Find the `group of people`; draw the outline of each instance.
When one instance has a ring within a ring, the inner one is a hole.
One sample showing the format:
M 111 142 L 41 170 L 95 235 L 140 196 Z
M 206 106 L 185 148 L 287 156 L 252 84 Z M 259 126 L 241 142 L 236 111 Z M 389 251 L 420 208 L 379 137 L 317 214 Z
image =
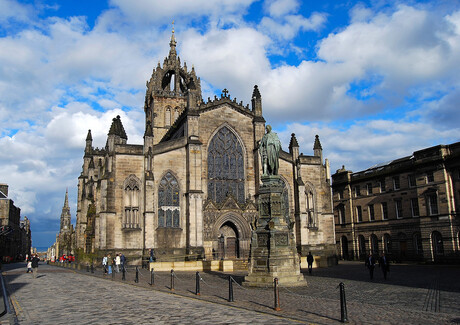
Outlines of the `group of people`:
M 33 254 L 31 255 L 26 255 L 27 269 L 26 273 L 33 273 L 33 277 L 36 278 L 37 276 L 38 268 L 38 264 L 40 260 L 38 256 L 38 254 Z
M 378 259 L 378 262 L 383 274 L 385 281 L 387 278 L 387 273 L 389 272 L 390 268 L 390 262 L 387 256 L 386 256 L 384 252 Z M 370 253 L 368 257 L 367 257 L 365 261 L 365 265 L 368 269 L 369 270 L 370 278 L 372 281 L 374 275 L 374 271 L 376 263 L 376 259 L 374 257 L 372 253 Z
M 112 258 L 111 254 L 105 255 L 102 260 L 102 264 L 104 269 L 104 274 L 112 274 L 112 272 L 116 272 L 117 273 L 121 271 L 125 268 L 126 262 L 126 258 L 123 253 L 118 253 Z

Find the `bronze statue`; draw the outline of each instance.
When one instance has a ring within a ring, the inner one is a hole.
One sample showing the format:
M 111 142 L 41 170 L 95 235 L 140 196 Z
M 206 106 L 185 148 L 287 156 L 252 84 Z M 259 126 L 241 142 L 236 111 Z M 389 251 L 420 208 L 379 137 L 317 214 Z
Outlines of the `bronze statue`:
M 279 153 L 281 149 L 281 143 L 276 133 L 272 131 L 271 125 L 266 125 L 266 134 L 262 138 L 260 144 L 260 152 L 262 160 L 263 174 L 264 176 L 271 175 L 278 175 L 279 163 Z

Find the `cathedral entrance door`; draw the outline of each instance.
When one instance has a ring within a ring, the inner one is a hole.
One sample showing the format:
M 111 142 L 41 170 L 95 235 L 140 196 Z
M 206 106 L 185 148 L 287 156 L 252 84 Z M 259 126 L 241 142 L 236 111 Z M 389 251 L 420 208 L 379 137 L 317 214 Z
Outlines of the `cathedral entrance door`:
M 239 257 L 238 236 L 238 232 L 236 226 L 232 222 L 228 221 L 220 227 L 219 232 L 219 254 L 220 258 L 230 259 Z

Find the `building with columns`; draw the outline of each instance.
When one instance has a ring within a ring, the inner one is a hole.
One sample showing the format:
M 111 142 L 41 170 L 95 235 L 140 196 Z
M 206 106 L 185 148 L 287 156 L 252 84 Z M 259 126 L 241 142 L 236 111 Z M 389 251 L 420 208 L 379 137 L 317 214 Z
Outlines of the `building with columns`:
M 174 30 L 170 42 L 169 55 L 155 67 L 147 86 L 144 105 L 145 117 L 144 143 L 140 144 L 129 144 L 120 116 L 114 118 L 107 137 L 106 147 L 100 149 L 93 147 L 91 129 L 87 134 L 82 171 L 78 179 L 78 196 L 76 234 L 76 247 L 83 254 L 124 253 L 131 262 L 145 256 L 152 247 L 158 260 L 211 259 L 247 259 L 250 252 L 252 226 L 258 215 L 258 192 L 262 170 L 258 148 L 259 142 L 265 132 L 266 122 L 263 116 L 262 97 L 257 86 L 254 87 L 250 106 L 236 100 L 224 89 L 220 97 L 202 99 L 200 79 L 193 68 L 189 69 L 176 53 Z M 323 160 L 320 139 L 316 136 L 313 155 L 300 154 L 296 138 L 293 133 L 288 149 L 280 152 L 279 173 L 284 183 L 285 215 L 295 229 L 297 249 L 304 257 L 310 250 L 323 264 L 334 263 L 336 252 L 329 163 Z

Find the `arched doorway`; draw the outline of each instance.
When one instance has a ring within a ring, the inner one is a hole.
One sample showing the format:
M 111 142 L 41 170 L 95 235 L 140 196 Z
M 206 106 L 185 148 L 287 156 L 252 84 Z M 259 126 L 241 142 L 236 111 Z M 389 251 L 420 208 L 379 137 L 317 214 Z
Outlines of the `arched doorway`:
M 431 238 L 432 240 L 432 246 L 433 260 L 436 261 L 439 257 L 444 255 L 443 243 L 443 239 L 441 234 L 437 231 L 434 231 L 432 234 Z
M 359 235 L 358 237 L 359 247 L 359 258 L 361 259 L 365 259 L 367 254 L 366 253 L 366 246 L 365 239 L 363 235 Z
M 220 259 L 230 259 L 239 258 L 239 236 L 237 227 L 232 222 L 228 221 L 222 225 L 219 229 L 218 252 Z
M 348 240 L 346 236 L 342 236 L 341 239 L 342 257 L 344 260 L 348 260 L 349 259 L 348 246 Z
M 405 233 L 400 232 L 398 235 L 399 245 L 399 251 L 400 259 L 402 260 L 406 259 L 407 255 L 407 237 Z
M 370 236 L 371 252 L 372 254 L 376 256 L 380 255 L 379 254 L 378 238 L 377 237 L 375 234 L 373 234 Z

